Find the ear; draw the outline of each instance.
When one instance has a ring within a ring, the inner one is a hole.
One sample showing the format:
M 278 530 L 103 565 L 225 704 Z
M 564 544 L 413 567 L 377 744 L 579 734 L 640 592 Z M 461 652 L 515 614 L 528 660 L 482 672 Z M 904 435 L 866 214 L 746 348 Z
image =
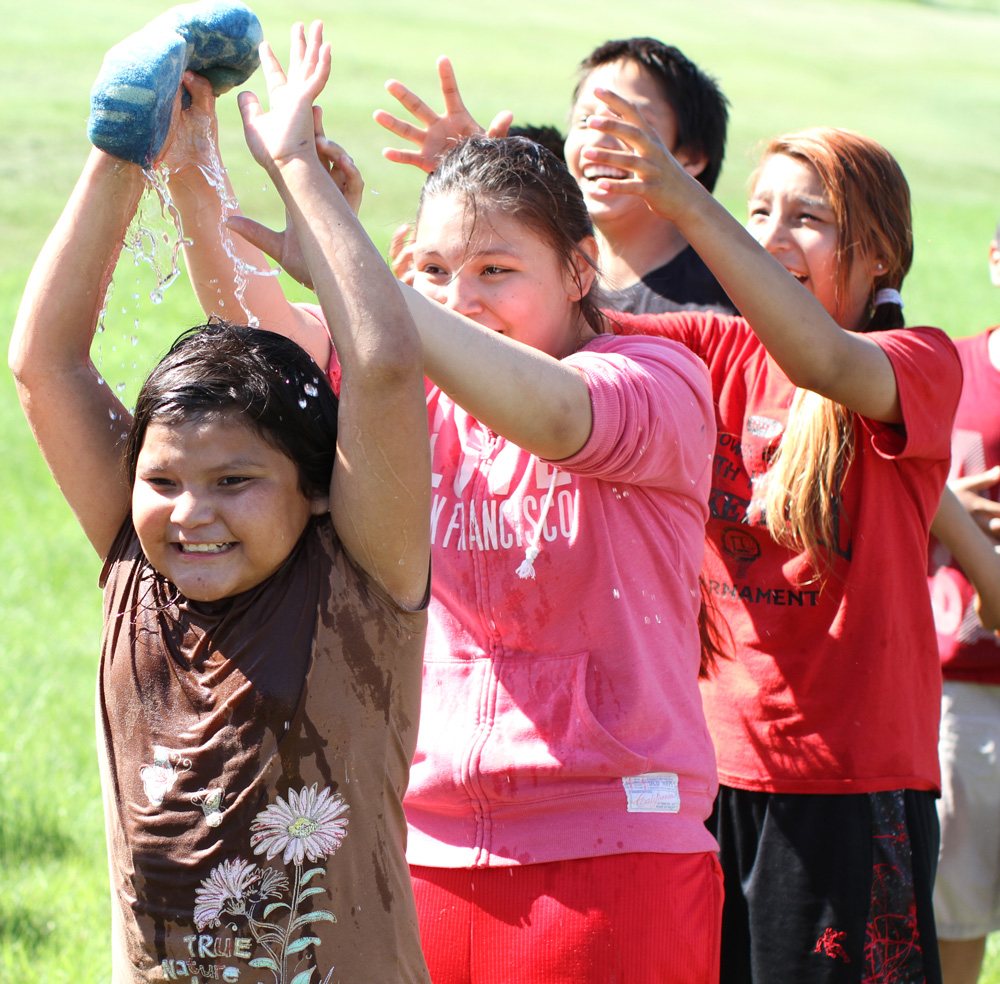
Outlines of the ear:
M 708 163 L 708 156 L 702 152 L 697 153 L 688 149 L 687 147 L 678 147 L 673 151 L 673 156 L 692 177 L 696 177 L 704 170 Z
M 572 255 L 573 274 L 569 286 L 571 299 L 575 301 L 582 299 L 590 290 L 597 275 L 597 264 L 598 248 L 596 240 L 593 236 L 589 236 L 577 243 L 578 249 Z
M 995 286 L 1000 286 L 1000 244 L 994 239 L 990 244 L 989 255 L 989 271 L 991 283 Z

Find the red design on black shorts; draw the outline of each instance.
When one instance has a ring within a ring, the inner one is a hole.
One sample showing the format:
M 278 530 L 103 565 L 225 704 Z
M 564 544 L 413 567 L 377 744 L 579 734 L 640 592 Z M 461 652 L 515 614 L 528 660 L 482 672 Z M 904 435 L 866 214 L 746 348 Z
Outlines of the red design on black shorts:
M 822 954 L 835 959 L 840 959 L 847 963 L 851 962 L 849 957 L 842 944 L 846 937 L 846 931 L 837 931 L 827 927 L 818 939 L 813 952 Z

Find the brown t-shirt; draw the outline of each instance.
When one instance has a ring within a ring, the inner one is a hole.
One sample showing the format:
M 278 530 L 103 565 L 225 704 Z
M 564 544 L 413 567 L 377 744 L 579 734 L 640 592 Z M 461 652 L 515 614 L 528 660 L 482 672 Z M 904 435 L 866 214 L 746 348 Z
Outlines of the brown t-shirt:
M 122 528 L 103 573 L 105 620 L 97 710 L 113 906 L 114 983 L 165 980 L 306 984 L 427 982 L 405 854 L 403 798 L 416 739 L 426 612 L 405 612 L 347 558 L 327 516 L 313 522 L 279 572 L 246 593 L 214 603 L 194 603 L 180 596 L 144 559 L 130 522 Z

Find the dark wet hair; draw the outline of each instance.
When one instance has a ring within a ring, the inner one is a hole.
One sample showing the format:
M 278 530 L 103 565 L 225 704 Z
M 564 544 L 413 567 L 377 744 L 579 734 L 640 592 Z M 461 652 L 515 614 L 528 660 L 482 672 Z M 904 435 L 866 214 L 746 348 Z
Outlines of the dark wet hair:
M 573 93 L 574 104 L 585 80 L 592 71 L 600 66 L 620 61 L 632 61 L 646 70 L 657 83 L 666 101 L 673 111 L 677 122 L 677 147 L 706 157 L 706 165 L 696 178 L 711 192 L 714 188 L 722 167 L 725 151 L 729 103 L 715 79 L 700 69 L 678 49 L 649 36 L 607 41 L 592 52 L 579 65 L 579 78 Z
M 336 451 L 338 402 L 323 372 L 300 346 L 280 334 L 216 320 L 184 332 L 146 379 L 139 394 L 124 451 L 129 486 L 134 485 L 137 459 L 150 423 L 173 424 L 212 420 L 234 415 L 297 465 L 301 491 L 309 498 L 328 495 Z
M 425 202 L 441 194 L 461 194 L 474 222 L 479 211 L 496 209 L 524 224 L 551 246 L 575 276 L 577 268 L 574 261 L 580 257 L 596 269 L 592 260 L 579 246 L 583 240 L 594 235 L 593 226 L 582 192 L 563 162 L 540 144 L 523 137 L 493 138 L 475 135 L 459 143 L 443 156 L 424 184 L 417 213 L 417 224 Z M 590 289 L 579 301 L 581 316 L 594 331 L 603 332 L 605 324 L 596 279 Z
M 565 136 L 556 127 L 551 125 L 515 124 L 510 127 L 507 135 L 524 137 L 538 143 L 550 151 L 559 160 L 565 160 L 564 153 Z

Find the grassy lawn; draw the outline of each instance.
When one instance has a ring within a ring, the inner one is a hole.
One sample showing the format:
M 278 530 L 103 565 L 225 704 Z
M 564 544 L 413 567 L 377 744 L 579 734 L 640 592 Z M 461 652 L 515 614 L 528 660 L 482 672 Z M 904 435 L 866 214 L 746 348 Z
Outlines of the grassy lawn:
M 379 149 L 393 140 L 370 120 L 375 107 L 394 108 L 381 85 L 395 75 L 436 103 L 434 57 L 451 54 L 468 104 L 481 121 L 508 107 L 521 122 L 564 124 L 576 61 L 606 38 L 649 33 L 675 44 L 719 78 L 732 103 L 729 151 L 718 194 L 734 213 L 742 216 L 745 183 L 762 140 L 779 132 L 822 123 L 858 129 L 882 141 L 896 154 L 912 184 L 917 258 L 903 292 L 909 322 L 936 324 L 959 336 L 1000 321 L 1000 302 L 986 276 L 986 249 L 1000 214 L 1000 91 L 994 82 L 1000 39 L 1000 2 L 924 3 L 895 0 L 702 0 L 633 0 L 610 11 L 606 3 L 514 0 L 502 6 L 443 0 L 432 6 L 377 0 L 341 11 L 328 3 L 264 1 L 252 4 L 280 56 L 286 54 L 289 17 L 326 16 L 336 67 L 324 102 L 327 132 L 347 147 L 367 178 L 362 218 L 379 246 L 413 210 L 421 175 L 381 160 Z M 0 381 L 0 502 L 0 632 L 6 684 L 0 722 L 0 981 L 99 982 L 108 977 L 108 895 L 93 726 L 93 690 L 100 625 L 99 564 L 62 501 L 32 442 L 6 375 Z M 0 0 L 5 30 L 0 35 L 0 134 L 0 324 L 11 325 L 31 262 L 65 201 L 87 152 L 88 92 L 105 50 L 167 6 L 150 0 L 48 0 L 42 5 Z M 148 300 L 152 276 L 124 261 L 117 277 L 98 357 L 107 380 L 129 391 L 171 338 L 200 317 L 182 277 L 155 308 Z M 276 198 L 242 146 L 235 99 L 220 101 L 223 152 L 245 210 L 280 226 Z M 1000 982 L 1000 953 L 991 945 L 986 980 Z

